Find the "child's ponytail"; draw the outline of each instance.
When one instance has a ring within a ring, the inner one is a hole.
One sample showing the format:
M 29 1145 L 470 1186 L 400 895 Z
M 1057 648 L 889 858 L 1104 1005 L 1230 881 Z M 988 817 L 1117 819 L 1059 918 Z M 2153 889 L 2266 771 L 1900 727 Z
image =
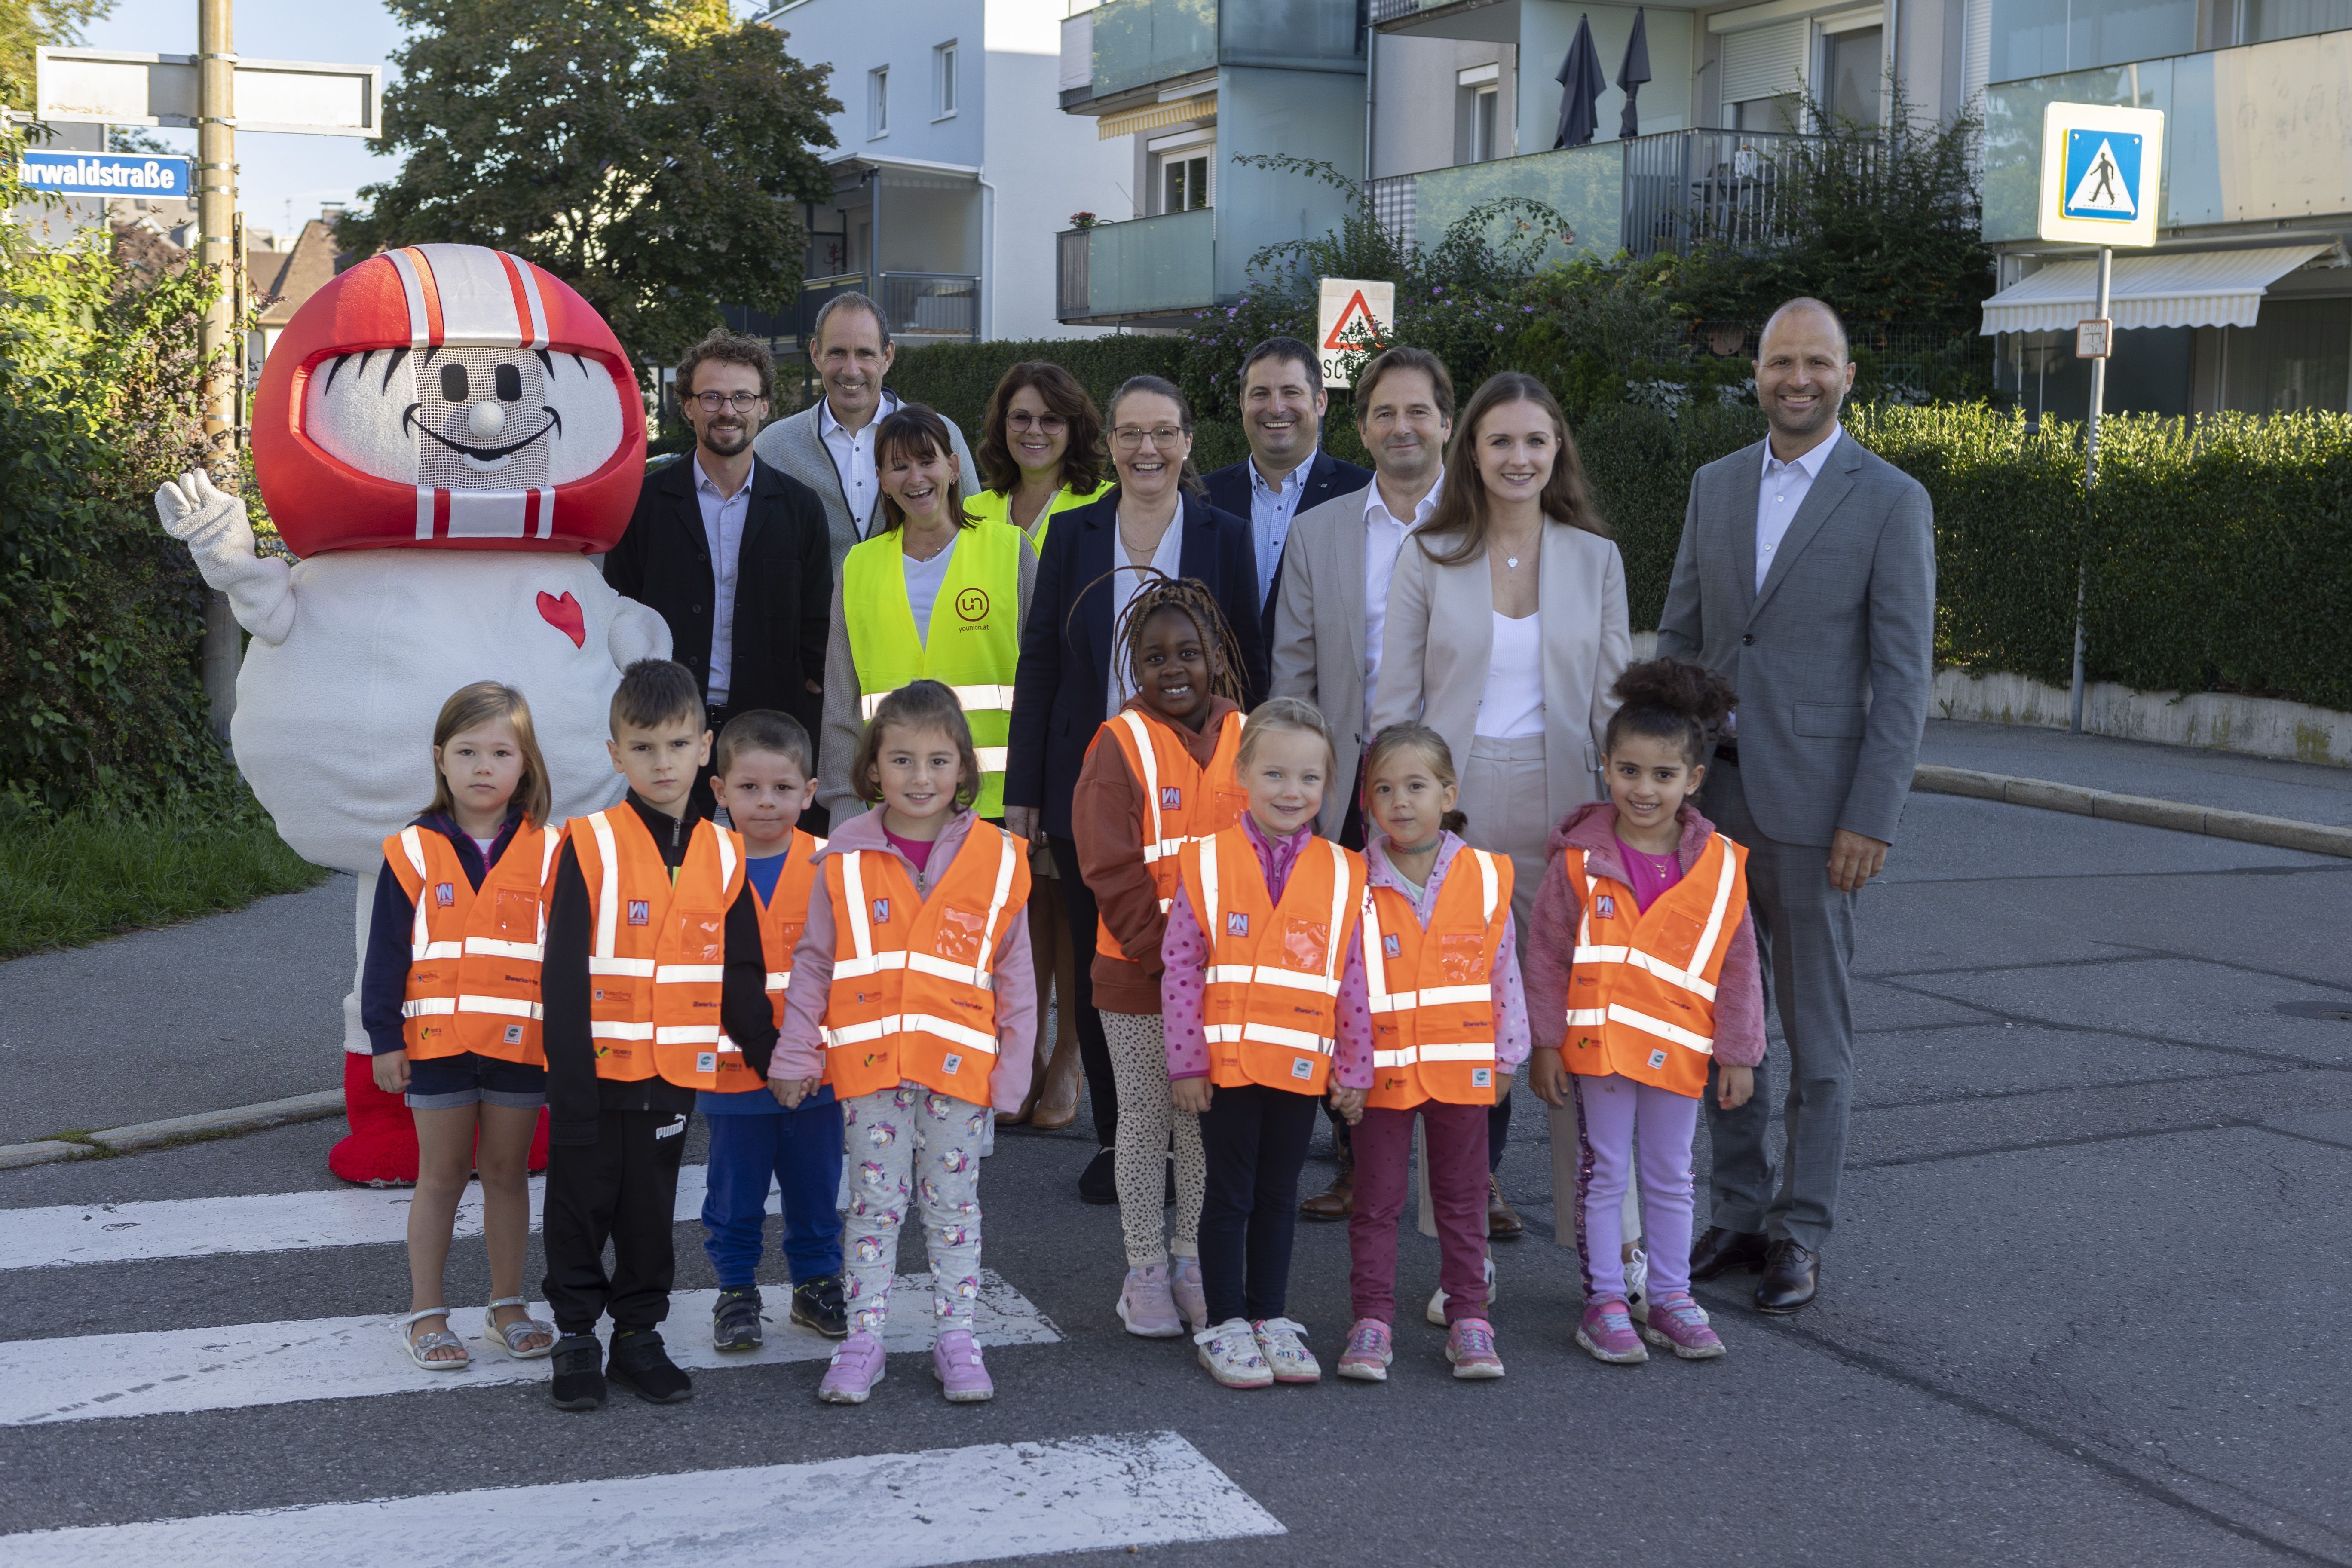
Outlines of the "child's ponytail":
M 1610 693 L 1622 704 L 1611 718 L 1604 735 L 1604 751 L 1614 753 L 1622 737 L 1640 736 L 1678 744 L 1690 766 L 1696 767 L 1703 758 L 1710 731 L 1737 707 L 1737 692 L 1721 675 L 1692 660 L 1664 658 L 1626 666 Z

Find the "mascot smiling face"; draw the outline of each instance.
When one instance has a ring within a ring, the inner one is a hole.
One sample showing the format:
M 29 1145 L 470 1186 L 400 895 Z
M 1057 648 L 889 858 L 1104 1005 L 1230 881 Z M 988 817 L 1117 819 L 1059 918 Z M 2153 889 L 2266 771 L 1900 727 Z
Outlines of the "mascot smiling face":
M 385 253 L 348 269 L 309 302 L 270 352 L 256 404 L 254 443 L 262 491 L 290 550 L 303 557 L 331 551 L 412 546 L 596 553 L 611 547 L 626 526 L 641 482 L 645 437 L 642 402 L 624 353 L 604 321 L 562 280 L 509 254 L 472 246 L 423 245 Z

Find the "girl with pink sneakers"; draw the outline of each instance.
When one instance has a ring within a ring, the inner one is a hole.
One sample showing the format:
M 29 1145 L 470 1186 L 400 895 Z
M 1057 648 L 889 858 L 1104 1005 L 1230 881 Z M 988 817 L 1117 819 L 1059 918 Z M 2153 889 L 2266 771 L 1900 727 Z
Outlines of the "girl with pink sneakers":
M 1688 1291 L 1694 1187 L 1690 1156 L 1702 1096 L 1711 1090 L 1727 1110 L 1746 1102 L 1766 1045 L 1757 943 L 1748 912 L 1745 849 L 1723 837 L 1686 799 L 1702 783 L 1710 731 L 1735 707 L 1735 692 L 1722 678 L 1695 663 L 1665 658 L 1625 668 L 1611 693 L 1620 705 L 1605 731 L 1605 773 L 1612 799 L 1578 807 L 1550 835 L 1549 866 L 1533 910 L 1526 978 L 1533 1038 L 1529 1087 L 1552 1107 L 1574 1101 L 1580 1143 L 1575 1213 L 1587 1304 L 1575 1340 L 1598 1360 L 1622 1365 L 1647 1361 L 1643 1341 L 1692 1361 L 1723 1356 L 1726 1348 Z M 1650 1264 L 1645 1309 L 1638 1333 L 1626 1298 L 1620 1216 L 1638 1133 L 1640 1210 Z

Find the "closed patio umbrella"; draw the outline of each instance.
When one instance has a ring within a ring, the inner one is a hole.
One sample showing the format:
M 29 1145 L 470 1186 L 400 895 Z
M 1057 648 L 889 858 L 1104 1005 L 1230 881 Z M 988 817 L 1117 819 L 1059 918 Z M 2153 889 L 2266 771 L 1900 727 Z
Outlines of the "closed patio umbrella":
M 1629 139 L 1639 135 L 1639 120 L 1635 99 L 1639 87 L 1653 79 L 1647 48 L 1644 13 L 1638 7 L 1622 63 L 1616 78 L 1616 84 L 1624 93 L 1624 103 L 1621 118 L 1620 137 Z
M 1587 145 L 1593 140 L 1598 125 L 1597 100 L 1607 85 L 1587 16 L 1580 16 L 1579 27 L 1557 77 L 1564 89 L 1558 132 L 1554 148 Z

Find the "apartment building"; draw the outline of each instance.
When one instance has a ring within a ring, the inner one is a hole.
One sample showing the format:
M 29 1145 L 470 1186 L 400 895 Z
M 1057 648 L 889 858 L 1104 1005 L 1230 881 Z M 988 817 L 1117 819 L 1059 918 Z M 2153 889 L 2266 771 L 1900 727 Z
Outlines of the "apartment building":
M 797 348 L 806 322 L 832 294 L 856 289 L 881 302 L 896 335 L 911 342 L 1067 335 L 1055 315 L 1053 240 L 1076 212 L 1124 206 L 1128 199 L 1125 153 L 1059 111 L 1061 0 L 788 0 L 757 18 L 785 32 L 796 59 L 832 68 L 831 89 L 843 109 L 832 121 L 838 149 L 828 156 L 835 187 L 829 201 L 811 205 L 803 291 L 795 310 L 780 318 L 747 317 L 740 324 L 787 349 Z

